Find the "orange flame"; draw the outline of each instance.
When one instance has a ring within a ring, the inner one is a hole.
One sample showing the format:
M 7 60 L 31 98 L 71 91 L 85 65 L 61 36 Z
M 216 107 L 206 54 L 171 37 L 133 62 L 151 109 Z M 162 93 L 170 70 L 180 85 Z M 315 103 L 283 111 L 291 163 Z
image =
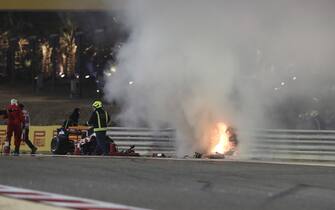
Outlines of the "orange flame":
M 216 124 L 215 130 L 213 130 L 212 141 L 216 145 L 211 149 L 211 153 L 217 153 L 224 154 L 230 150 L 231 148 L 230 144 L 229 143 L 229 136 L 226 132 L 226 131 L 228 127 L 227 125 L 221 122 Z

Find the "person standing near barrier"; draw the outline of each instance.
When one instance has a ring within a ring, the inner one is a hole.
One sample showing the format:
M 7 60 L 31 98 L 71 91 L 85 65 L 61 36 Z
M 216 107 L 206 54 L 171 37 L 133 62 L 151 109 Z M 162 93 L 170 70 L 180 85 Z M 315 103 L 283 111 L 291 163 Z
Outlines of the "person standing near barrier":
M 97 146 L 96 153 L 100 149 L 103 153 L 103 155 L 108 155 L 108 147 L 106 143 L 106 136 L 107 126 L 110 121 L 110 117 L 108 113 L 108 112 L 103 109 L 103 106 L 101 101 L 95 101 L 92 105 L 93 109 L 94 109 L 88 122 L 89 125 L 93 126 L 95 134 L 96 134 Z
M 7 123 L 7 133 L 6 140 L 4 148 L 4 153 L 8 155 L 10 152 L 11 139 L 14 132 L 14 144 L 15 146 L 14 155 L 19 155 L 19 149 L 21 141 L 21 133 L 22 129 L 23 117 L 22 111 L 18 105 L 18 104 L 16 99 L 11 99 L 10 103 L 11 104 L 6 107 L 7 113 L 7 118 L 8 116 Z
M 62 127 L 66 129 L 71 126 L 78 126 L 79 122 L 80 114 L 80 110 L 79 108 L 75 108 L 72 113 L 69 117 L 69 119 L 65 120 Z
M 33 145 L 33 143 L 29 140 L 29 136 L 30 118 L 29 113 L 25 108 L 24 110 L 24 106 L 21 102 L 19 105 L 19 106 L 22 111 L 23 115 L 23 119 L 22 132 L 21 139 L 28 145 L 31 150 L 31 154 L 35 154 L 37 150 L 37 147 Z

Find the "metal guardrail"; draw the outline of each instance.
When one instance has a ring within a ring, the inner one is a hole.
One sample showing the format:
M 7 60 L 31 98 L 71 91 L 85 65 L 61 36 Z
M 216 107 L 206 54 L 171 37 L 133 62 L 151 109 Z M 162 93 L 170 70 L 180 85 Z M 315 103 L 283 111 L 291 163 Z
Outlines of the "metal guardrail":
M 175 129 L 161 129 L 153 130 L 146 128 L 137 128 L 115 127 L 110 127 L 107 131 L 107 135 L 111 137 L 118 146 L 118 150 L 124 150 L 129 148 L 129 146 L 134 145 L 135 147 L 135 151 L 142 155 L 150 155 L 150 156 L 154 153 L 163 153 L 170 156 L 174 156 L 176 151 L 174 146 L 175 134 Z
M 246 135 L 252 138 L 248 153 L 248 158 L 255 159 L 274 159 L 312 161 L 335 161 L 335 131 L 329 130 L 259 130 Z
M 246 136 L 251 139 L 242 139 L 241 146 L 246 145 L 247 149 L 243 155 L 243 158 L 252 159 L 269 160 L 269 159 L 321 161 L 335 161 L 335 131 L 329 130 L 256 130 L 258 131 L 244 132 L 242 136 Z M 172 156 L 176 154 L 174 145 L 175 139 L 175 130 L 171 129 L 163 129 L 153 130 L 144 128 L 109 127 L 107 133 L 115 142 L 119 147 L 119 149 L 127 149 L 131 145 L 135 145 L 136 151 L 143 155 L 151 155 L 154 153 L 163 153 Z

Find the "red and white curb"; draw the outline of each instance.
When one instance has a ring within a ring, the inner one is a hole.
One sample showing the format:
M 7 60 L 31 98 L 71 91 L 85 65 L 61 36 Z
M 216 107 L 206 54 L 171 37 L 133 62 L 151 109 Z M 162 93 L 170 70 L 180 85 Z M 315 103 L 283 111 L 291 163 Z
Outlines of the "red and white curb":
M 107 202 L 103 202 L 94 200 L 62 195 L 44 192 L 38 191 L 19 188 L 4 185 L 0 185 L 0 196 L 3 196 L 18 199 L 49 205 L 51 206 L 67 208 L 78 210 L 144 210 L 146 209 L 129 206 L 111 203 Z

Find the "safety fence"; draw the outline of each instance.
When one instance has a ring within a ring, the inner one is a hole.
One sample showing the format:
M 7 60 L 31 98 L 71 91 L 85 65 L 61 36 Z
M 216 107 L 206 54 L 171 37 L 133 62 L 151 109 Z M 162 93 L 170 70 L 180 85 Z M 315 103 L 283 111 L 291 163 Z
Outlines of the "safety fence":
M 335 131 L 329 130 L 276 130 L 260 130 L 249 132 L 238 133 L 240 140 L 240 157 L 247 159 L 252 159 L 267 160 L 272 159 L 281 160 L 297 160 L 320 161 L 335 161 Z M 175 130 L 171 129 L 158 129 L 154 130 L 146 128 L 110 127 L 107 131 L 107 135 L 111 137 L 118 146 L 118 150 L 125 150 L 134 144 L 136 152 L 142 155 L 151 155 L 154 153 L 163 153 L 169 156 L 173 156 L 176 154 L 175 141 Z M 59 126 L 30 126 L 30 140 L 39 148 L 38 152 L 50 152 L 50 148 L 51 140 L 54 135 L 56 130 Z M 6 137 L 6 126 L 0 126 L 0 145 L 2 146 Z M 21 151 L 30 151 L 30 149 L 22 142 Z
M 117 145 L 119 150 L 124 150 L 128 148 L 134 144 L 136 152 L 142 155 L 151 155 L 155 153 L 163 153 L 168 156 L 175 155 L 175 149 L 174 145 L 175 139 L 175 130 L 171 129 L 161 129 L 153 130 L 146 128 L 138 128 L 116 127 L 110 127 L 107 131 L 107 135 L 110 136 Z
M 317 130 L 256 130 L 258 131 L 240 133 L 244 137 L 241 141 L 241 157 L 247 159 L 274 160 L 329 161 L 335 161 L 335 131 L 327 130 L 323 131 Z M 175 149 L 174 144 L 175 140 L 174 135 L 175 131 L 171 129 L 156 130 L 156 131 L 144 128 L 134 128 L 114 127 L 108 129 L 108 135 L 118 144 L 120 149 L 126 149 L 131 145 L 135 145 L 136 151 L 143 155 L 149 155 L 153 153 L 164 153 L 170 155 L 175 155 Z
M 269 159 L 298 160 L 321 161 L 335 161 L 335 131 L 329 130 L 279 130 L 259 130 L 256 132 L 252 132 L 248 134 L 244 133 L 243 136 L 249 136 L 250 142 L 247 152 L 247 157 L 251 159 L 262 159 L 260 160 Z M 247 141 L 246 144 L 248 146 Z
M 134 145 L 136 151 L 142 155 L 151 155 L 154 153 L 163 153 L 170 156 L 175 154 L 174 141 L 174 129 L 162 129 L 152 130 L 145 128 L 138 128 L 116 127 L 109 127 L 107 133 L 115 142 L 118 146 L 118 150 L 126 150 L 130 146 Z M 50 147 L 52 138 L 56 135 L 56 131 L 60 126 L 30 126 L 29 138 L 34 145 L 38 147 L 38 152 L 48 153 L 51 151 Z M 6 139 L 6 126 L 0 126 L 0 153 Z M 30 152 L 29 147 L 23 142 L 21 142 L 21 152 Z M 14 142 L 13 136 L 11 143 L 13 146 Z

